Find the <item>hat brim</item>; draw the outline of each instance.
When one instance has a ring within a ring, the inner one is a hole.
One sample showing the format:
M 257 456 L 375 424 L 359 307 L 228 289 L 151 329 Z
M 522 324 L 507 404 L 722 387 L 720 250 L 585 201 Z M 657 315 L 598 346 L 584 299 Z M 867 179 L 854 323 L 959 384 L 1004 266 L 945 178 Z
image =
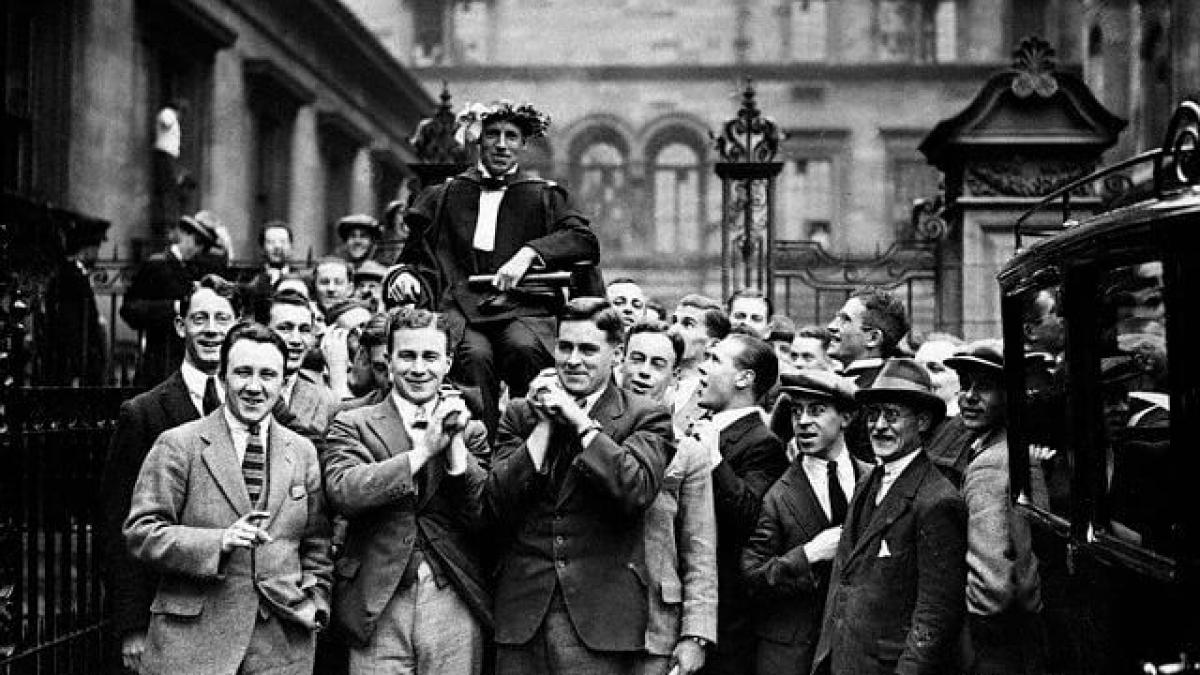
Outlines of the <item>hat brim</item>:
M 1003 365 L 995 362 L 972 355 L 966 354 L 960 354 L 946 358 L 943 362 L 946 366 L 956 370 L 979 369 L 1003 373 Z
M 337 232 L 340 239 L 344 240 L 348 239 L 350 232 L 355 229 L 360 229 L 366 231 L 373 239 L 377 240 L 381 238 L 381 233 L 378 227 L 374 227 L 359 223 L 345 223 L 337 225 Z
M 830 401 L 846 409 L 852 409 L 858 406 L 858 402 L 851 397 L 837 395 L 825 390 L 813 388 L 797 386 L 780 387 L 780 392 L 781 396 L 788 396 L 789 400 L 801 396 L 815 398 Z
M 218 239 L 215 232 L 208 229 L 202 225 L 195 224 L 187 219 L 180 219 L 179 223 L 181 228 L 195 235 L 201 244 L 208 246 L 216 246 Z
M 861 405 L 867 405 L 878 402 L 897 402 L 932 412 L 939 419 L 946 415 L 946 404 L 942 399 L 933 394 L 909 389 L 889 388 L 869 388 L 859 390 L 856 394 L 856 400 Z

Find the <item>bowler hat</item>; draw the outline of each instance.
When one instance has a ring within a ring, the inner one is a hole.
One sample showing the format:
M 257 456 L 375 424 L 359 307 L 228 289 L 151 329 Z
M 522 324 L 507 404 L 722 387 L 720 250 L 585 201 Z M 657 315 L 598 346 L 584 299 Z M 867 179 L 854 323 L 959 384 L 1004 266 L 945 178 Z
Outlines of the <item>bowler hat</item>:
M 365 260 L 355 271 L 353 277 L 355 283 L 366 280 L 373 280 L 382 282 L 387 272 L 387 268 L 383 265 L 373 260 Z
M 965 349 L 944 360 L 946 366 L 958 371 L 969 369 L 1003 372 L 1004 365 L 1003 344 L 1001 340 L 995 339 L 986 339 L 973 342 Z
M 343 240 L 347 239 L 351 230 L 356 229 L 363 229 L 374 239 L 380 239 L 382 231 L 380 226 L 376 219 L 366 214 L 354 214 L 343 217 L 337 222 L 337 232 L 339 237 Z
M 902 357 L 888 359 L 879 371 L 870 387 L 859 389 L 855 398 L 860 404 L 867 405 L 878 402 L 897 402 L 932 411 L 939 418 L 945 415 L 945 402 L 933 393 L 933 385 L 929 373 L 913 358 Z
M 217 244 L 218 240 L 218 235 L 214 226 L 205 219 L 200 219 L 192 216 L 182 215 L 177 223 L 179 227 L 196 235 L 200 243 L 206 246 L 213 246 Z
M 830 400 L 841 409 L 850 409 L 856 406 L 855 394 L 858 390 L 852 380 L 840 376 L 830 371 L 814 369 L 803 369 L 793 372 L 780 374 L 780 394 L 793 398 L 799 396 L 811 396 Z

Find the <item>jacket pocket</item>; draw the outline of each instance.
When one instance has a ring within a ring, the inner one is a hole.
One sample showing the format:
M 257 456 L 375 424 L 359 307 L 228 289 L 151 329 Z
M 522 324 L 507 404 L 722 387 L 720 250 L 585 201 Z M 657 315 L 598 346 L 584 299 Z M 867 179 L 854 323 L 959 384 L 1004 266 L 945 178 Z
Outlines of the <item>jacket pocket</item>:
M 152 614 L 162 614 L 183 617 L 196 617 L 202 613 L 205 601 L 204 595 L 199 593 L 160 590 L 156 595 L 151 605 L 150 610 Z

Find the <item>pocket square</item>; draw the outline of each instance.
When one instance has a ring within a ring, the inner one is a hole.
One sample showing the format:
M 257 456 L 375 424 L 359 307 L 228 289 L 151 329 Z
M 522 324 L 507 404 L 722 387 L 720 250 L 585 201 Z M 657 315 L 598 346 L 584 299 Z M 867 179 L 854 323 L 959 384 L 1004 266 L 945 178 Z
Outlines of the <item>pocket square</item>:
M 886 558 L 891 557 L 891 554 L 887 544 L 886 540 L 881 540 L 881 544 L 877 558 Z
M 303 499 L 306 495 L 306 489 L 304 485 L 295 484 L 290 487 L 290 495 L 292 499 Z

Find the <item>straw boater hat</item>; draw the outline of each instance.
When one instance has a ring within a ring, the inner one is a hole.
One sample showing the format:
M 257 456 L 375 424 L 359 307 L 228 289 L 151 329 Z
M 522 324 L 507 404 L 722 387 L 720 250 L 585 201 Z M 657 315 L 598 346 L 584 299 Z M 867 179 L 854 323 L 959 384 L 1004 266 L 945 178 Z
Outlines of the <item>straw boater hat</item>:
M 196 235 L 200 243 L 206 246 L 215 246 L 218 241 L 217 229 L 208 221 L 209 220 L 186 215 L 180 217 L 178 222 L 181 229 L 192 233 Z
M 933 385 L 929 375 L 925 368 L 912 358 L 889 358 L 884 364 L 870 387 L 859 389 L 855 397 L 858 404 L 867 405 L 880 402 L 894 402 L 908 405 L 934 413 L 935 422 L 945 415 L 945 402 L 933 393 Z
M 789 405 L 796 398 L 802 396 L 815 397 L 831 401 L 841 410 L 852 410 L 856 405 L 855 394 L 858 390 L 852 381 L 830 371 L 811 369 L 803 369 L 793 373 L 785 373 L 780 375 L 781 402 L 785 396 Z
M 975 341 L 962 350 L 944 360 L 945 365 L 957 371 L 968 370 L 984 370 L 1002 374 L 1004 366 L 1003 344 L 1001 340 L 991 339 Z
M 355 214 L 342 217 L 337 224 L 337 231 L 338 235 L 343 241 L 347 239 L 352 229 L 361 229 L 367 232 L 373 239 L 377 240 L 382 236 L 382 231 L 380 226 L 376 219 L 366 214 Z

